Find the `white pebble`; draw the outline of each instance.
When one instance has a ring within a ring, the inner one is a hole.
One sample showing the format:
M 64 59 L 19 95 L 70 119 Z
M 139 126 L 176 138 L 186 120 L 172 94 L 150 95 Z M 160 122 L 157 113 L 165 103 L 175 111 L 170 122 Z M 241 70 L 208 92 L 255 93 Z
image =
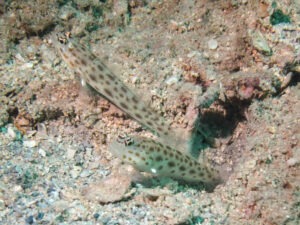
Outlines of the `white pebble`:
M 0 209 L 1 211 L 5 209 L 6 208 L 4 200 L 0 199 Z
M 37 146 L 37 142 L 33 140 L 29 140 L 31 141 L 24 141 L 23 144 L 24 147 L 32 148 Z
M 23 188 L 19 185 L 17 185 L 13 187 L 12 186 L 11 190 L 16 193 L 18 193 L 22 192 Z
M 45 157 L 46 156 L 46 152 L 42 149 L 39 149 L 38 152 L 42 157 Z
M 12 138 L 13 139 L 17 138 L 16 137 L 16 134 L 13 128 L 12 127 L 8 127 L 7 130 L 7 132 L 8 136 Z
M 66 155 L 67 159 L 73 159 L 76 153 L 76 150 L 71 148 L 68 148 L 66 152 Z
M 212 50 L 214 50 L 218 48 L 218 42 L 214 39 L 210 39 L 208 42 L 208 48 Z
M 179 82 L 179 77 L 175 76 L 173 76 L 169 78 L 165 81 L 167 85 L 171 85 L 175 84 Z
M 78 177 L 82 170 L 82 168 L 78 166 L 74 166 L 72 170 L 70 172 L 71 177 L 74 179 Z
M 271 55 L 272 51 L 268 44 L 268 42 L 262 33 L 258 32 L 249 32 L 251 36 L 252 40 L 252 43 L 255 48 L 259 51 L 267 55 Z
M 300 160 L 296 158 L 291 158 L 287 160 L 287 165 L 291 167 L 294 166 L 300 162 Z
M 92 173 L 92 171 L 88 170 L 84 170 L 80 173 L 80 177 L 87 177 L 91 175 Z
M 59 15 L 60 19 L 67 21 L 68 20 L 72 17 L 73 17 L 73 13 L 70 11 L 67 11 L 63 12 L 63 13 Z
M 19 53 L 18 52 L 15 56 L 16 59 L 21 62 L 25 62 L 25 60 L 23 56 Z
M 28 63 L 23 64 L 21 68 L 24 69 L 30 69 L 34 67 L 34 64 L 32 62 L 28 62 Z

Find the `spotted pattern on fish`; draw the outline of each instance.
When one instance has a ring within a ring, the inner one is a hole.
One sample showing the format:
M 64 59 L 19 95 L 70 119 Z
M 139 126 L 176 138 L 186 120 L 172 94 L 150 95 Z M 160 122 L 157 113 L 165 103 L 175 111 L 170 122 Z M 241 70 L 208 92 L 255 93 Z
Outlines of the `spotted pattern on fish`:
M 64 61 L 86 82 L 94 89 L 123 111 L 128 114 L 139 123 L 149 129 L 157 135 L 161 137 L 166 137 L 170 136 L 171 130 L 169 124 L 165 122 L 166 121 L 136 96 L 113 72 L 90 51 L 85 47 L 76 43 L 76 42 L 69 40 L 65 43 L 58 41 L 56 37 L 52 37 L 51 40 L 54 45 L 58 50 Z
M 77 74 L 94 89 L 141 124 L 148 128 L 159 136 L 164 138 L 166 144 L 171 140 L 177 140 L 169 125 L 159 115 L 144 104 L 112 71 L 91 52 L 83 46 L 69 40 L 66 43 L 58 41 L 56 37 L 52 37 L 52 41 L 55 46 L 64 60 L 74 71 Z M 109 147 L 113 154 L 122 159 L 123 161 L 131 164 L 139 170 L 155 174 L 159 176 L 165 176 L 190 182 L 196 182 L 201 181 L 207 183 L 216 183 L 219 179 L 218 172 L 206 164 L 201 164 L 193 158 L 165 144 L 147 138 L 139 137 L 128 137 L 125 142 L 120 136 L 117 140 L 112 143 Z
M 220 180 L 218 171 L 205 163 L 200 163 L 192 157 L 181 152 L 169 146 L 148 138 L 133 136 L 121 135 L 109 147 L 111 152 L 116 156 L 126 163 L 130 164 L 140 171 L 151 173 L 163 177 L 169 177 L 189 182 L 202 182 L 210 184 L 217 184 Z

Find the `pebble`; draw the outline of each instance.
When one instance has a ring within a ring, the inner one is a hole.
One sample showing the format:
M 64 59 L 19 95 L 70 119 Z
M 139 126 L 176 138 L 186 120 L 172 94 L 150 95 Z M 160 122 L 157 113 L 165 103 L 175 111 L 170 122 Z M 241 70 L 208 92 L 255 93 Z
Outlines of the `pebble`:
M 102 203 L 107 203 L 119 201 L 126 196 L 131 184 L 131 180 L 126 176 L 120 175 L 111 175 L 98 183 L 92 184 L 83 190 L 83 194 L 85 198 L 91 201 L 96 201 Z
M 24 69 L 30 69 L 34 67 L 34 64 L 31 62 L 23 64 L 21 68 Z
M 17 135 L 16 134 L 15 129 L 14 131 L 13 127 L 9 126 L 7 129 L 7 133 L 10 138 L 15 139 Z
M 261 32 L 256 32 L 258 31 L 250 33 L 250 35 L 252 39 L 252 43 L 255 48 L 259 51 L 266 55 L 271 55 L 272 51 L 268 44 L 267 40 L 265 38 Z
M 70 148 L 68 148 L 66 152 L 66 155 L 67 159 L 73 159 L 76 153 L 76 149 Z
M 249 167 L 247 168 L 252 169 L 256 167 L 256 163 L 257 164 L 255 159 L 251 160 L 250 160 L 246 163 L 245 168 Z
M 42 157 L 45 157 L 46 156 L 46 152 L 42 149 L 39 149 L 38 152 Z
M 1 198 L 0 201 L 0 210 L 4 210 L 5 208 L 5 204 L 3 200 Z
M 80 177 L 83 177 L 81 178 L 86 177 L 87 177 L 93 174 L 93 172 L 89 170 L 84 170 L 80 173 Z
M 34 217 L 32 215 L 26 218 L 26 223 L 29 224 L 33 224 L 35 221 Z
M 175 84 L 179 82 L 179 77 L 175 76 L 172 76 L 166 80 L 165 83 L 170 86 L 171 85 Z
M 75 166 L 74 165 L 73 170 L 70 171 L 70 174 L 72 178 L 77 178 L 81 172 L 82 168 L 79 166 Z
M 218 48 L 218 44 L 217 40 L 213 39 L 210 39 L 208 42 L 208 47 L 210 50 L 214 50 Z
M 24 141 L 23 144 L 24 147 L 32 148 L 37 146 L 37 142 L 33 140 L 29 140 L 31 141 Z
M 68 10 L 65 11 L 59 15 L 59 18 L 66 21 L 73 17 L 74 13 L 70 11 L 66 11 Z
M 296 158 L 293 157 L 293 158 L 288 159 L 287 161 L 287 165 L 291 167 L 292 167 L 300 163 L 300 160 Z
M 44 215 L 44 213 L 40 212 L 39 212 L 36 218 L 38 220 L 39 220 L 43 219 Z
M 276 132 L 276 127 L 272 126 L 268 126 L 270 127 L 267 127 L 268 132 L 271 134 L 275 134 Z
M 19 185 L 17 185 L 13 187 L 12 190 L 14 193 L 18 193 L 22 192 L 23 188 Z
M 20 62 L 24 62 L 25 64 L 26 61 L 23 56 L 19 53 L 18 52 L 15 56 L 16 60 L 18 60 Z

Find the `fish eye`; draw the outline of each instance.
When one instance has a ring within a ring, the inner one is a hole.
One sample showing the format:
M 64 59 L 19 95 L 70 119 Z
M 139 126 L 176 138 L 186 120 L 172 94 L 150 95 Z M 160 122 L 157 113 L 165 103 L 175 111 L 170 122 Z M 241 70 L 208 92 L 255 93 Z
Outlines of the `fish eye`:
M 69 32 L 63 34 L 61 33 L 56 34 L 56 36 L 59 43 L 60 41 L 60 44 L 64 44 L 64 45 L 68 43 L 68 40 L 71 36 Z
M 134 144 L 134 142 L 132 138 L 131 137 L 127 137 L 125 141 L 125 146 L 129 146 Z
M 125 134 L 120 134 L 122 135 L 118 135 L 117 142 L 125 145 L 126 146 L 130 146 L 134 144 L 134 142 L 133 138 L 132 138 Z
M 64 39 L 60 38 L 58 38 L 58 40 L 61 44 L 65 44 L 66 42 Z

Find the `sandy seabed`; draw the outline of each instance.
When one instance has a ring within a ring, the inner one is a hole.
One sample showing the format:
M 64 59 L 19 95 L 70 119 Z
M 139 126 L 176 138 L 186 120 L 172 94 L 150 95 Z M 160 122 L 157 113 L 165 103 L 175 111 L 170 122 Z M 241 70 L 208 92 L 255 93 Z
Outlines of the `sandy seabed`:
M 76 0 L 70 1 L 17 1 L 0 2 L 0 130 L 0 224 L 146 224 L 236 224 L 289 225 L 300 224 L 300 92 L 299 88 L 300 46 L 300 4 L 291 0 L 277 1 L 189 1 L 146 1 L 141 0 L 87 1 Z M 191 185 L 166 178 L 155 178 L 139 173 L 112 156 L 107 147 L 120 132 L 154 137 L 129 117 L 106 100 L 92 91 L 81 87 L 79 79 L 66 65 L 49 41 L 49 36 L 60 32 L 70 34 L 108 64 L 117 75 L 145 101 L 176 128 L 183 129 L 189 135 L 193 134 L 193 144 L 196 154 L 201 152 L 224 172 L 224 182 L 211 191 L 207 191 L 202 185 Z

